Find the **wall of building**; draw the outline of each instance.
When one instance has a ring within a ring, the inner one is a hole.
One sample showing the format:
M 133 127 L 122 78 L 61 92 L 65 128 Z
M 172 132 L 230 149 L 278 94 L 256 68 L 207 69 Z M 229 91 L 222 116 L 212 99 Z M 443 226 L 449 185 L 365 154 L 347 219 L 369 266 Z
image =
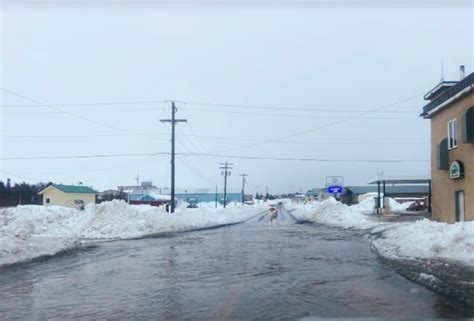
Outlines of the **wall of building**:
M 432 188 L 432 215 L 435 220 L 452 223 L 456 221 L 455 210 L 455 191 L 464 191 L 465 203 L 465 220 L 474 220 L 474 144 L 467 144 L 462 142 L 462 113 L 466 110 L 474 105 L 474 92 L 471 91 L 468 95 L 457 101 L 452 105 L 433 115 L 431 119 L 431 166 Z M 464 164 L 464 179 L 449 180 L 449 171 L 437 169 L 437 150 L 438 146 L 443 139 L 447 138 L 447 126 L 449 120 L 457 118 L 457 135 L 458 147 L 449 151 L 449 164 L 455 160 L 461 160 Z
M 215 202 L 215 197 L 216 199 L 215 193 L 176 193 L 175 196 L 178 200 L 186 201 L 189 198 L 196 198 L 198 201 L 198 203 L 205 202 Z M 227 202 L 240 202 L 242 201 L 242 197 L 241 193 L 227 193 Z M 218 202 L 222 199 L 224 195 L 222 193 L 218 193 Z
M 65 193 L 55 188 L 51 188 L 43 192 L 43 205 L 51 205 L 65 206 L 79 209 L 80 205 L 75 204 L 74 200 L 83 200 L 84 204 L 95 203 L 95 194 L 77 193 Z M 50 203 L 48 204 L 46 202 L 47 197 L 50 199 Z

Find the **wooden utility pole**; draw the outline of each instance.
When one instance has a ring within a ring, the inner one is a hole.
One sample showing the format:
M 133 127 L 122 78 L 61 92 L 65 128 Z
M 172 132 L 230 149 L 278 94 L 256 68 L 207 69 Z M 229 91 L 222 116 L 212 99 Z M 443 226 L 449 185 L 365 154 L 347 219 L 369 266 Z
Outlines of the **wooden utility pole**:
M 171 194 L 170 213 L 174 213 L 175 207 L 175 127 L 176 123 L 183 122 L 187 122 L 187 119 L 176 119 L 175 116 L 177 109 L 175 106 L 175 102 L 171 100 L 171 119 L 161 119 L 160 121 L 164 123 L 171 123 Z
M 227 176 L 230 176 L 233 164 L 234 163 L 228 163 L 227 161 L 224 163 L 220 163 L 221 175 L 224 176 L 224 203 L 223 205 L 225 209 L 227 202 Z
M 245 185 L 246 181 L 245 177 L 249 175 L 247 174 L 240 174 L 238 175 L 242 176 L 242 192 L 241 190 L 242 196 L 242 204 L 244 204 L 245 198 Z

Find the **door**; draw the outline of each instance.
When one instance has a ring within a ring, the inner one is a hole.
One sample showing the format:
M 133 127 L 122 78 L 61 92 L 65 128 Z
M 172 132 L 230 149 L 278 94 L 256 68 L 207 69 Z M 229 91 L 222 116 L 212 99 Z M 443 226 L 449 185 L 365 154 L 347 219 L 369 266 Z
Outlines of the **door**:
M 464 195 L 464 191 L 459 191 L 455 192 L 455 202 L 456 220 L 457 222 L 461 222 L 464 221 L 465 208 Z

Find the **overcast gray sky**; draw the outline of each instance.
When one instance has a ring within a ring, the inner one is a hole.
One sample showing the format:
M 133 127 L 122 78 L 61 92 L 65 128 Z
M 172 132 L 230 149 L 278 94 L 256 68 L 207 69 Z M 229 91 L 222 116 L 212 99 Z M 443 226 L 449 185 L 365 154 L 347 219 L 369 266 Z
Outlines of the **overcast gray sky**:
M 240 173 L 248 173 L 248 188 L 254 192 L 269 187 L 270 192 L 287 192 L 323 186 L 326 175 L 342 175 L 347 185 L 365 184 L 379 172 L 389 175 L 429 175 L 429 122 L 418 117 L 424 102 L 422 96 L 440 80 L 443 61 L 445 80 L 458 80 L 458 66 L 464 64 L 468 73 L 473 70 L 473 5 L 470 1 L 405 4 L 390 1 L 374 6 L 368 2 L 349 5 L 343 1 L 336 5 L 315 1 L 308 5 L 291 5 L 281 0 L 279 5 L 183 5 L 177 6 L 144 2 L 137 5 L 79 5 L 55 5 L 24 1 L 21 5 L 5 1 L 2 8 L 1 87 L 9 91 L 1 91 L 1 158 L 168 152 L 170 127 L 158 121 L 171 115 L 168 99 L 177 99 L 178 117 L 187 119 L 188 123 L 177 126 L 177 152 L 182 153 L 220 154 L 233 156 L 306 158 L 347 161 L 313 162 L 237 159 L 218 157 L 179 156 L 177 162 L 177 188 L 223 186 L 218 164 L 227 159 L 235 164 L 229 183 L 232 191 L 240 190 Z M 159 186 L 169 186 L 169 155 L 104 158 L 39 160 L 3 160 L 0 164 L 0 179 L 11 177 L 14 181 L 72 183 L 83 182 L 100 190 L 133 183 L 136 175 Z M 351 160 L 413 160 L 405 163 L 352 162 Z M 223 106 L 218 104 L 273 108 L 250 108 Z

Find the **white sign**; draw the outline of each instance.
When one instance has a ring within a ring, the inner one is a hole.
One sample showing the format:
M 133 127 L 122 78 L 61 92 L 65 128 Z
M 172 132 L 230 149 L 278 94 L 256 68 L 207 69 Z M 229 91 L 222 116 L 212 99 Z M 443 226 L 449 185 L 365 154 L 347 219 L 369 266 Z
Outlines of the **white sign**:
M 343 186 L 344 184 L 343 176 L 327 176 L 326 179 L 326 187 L 331 186 Z

